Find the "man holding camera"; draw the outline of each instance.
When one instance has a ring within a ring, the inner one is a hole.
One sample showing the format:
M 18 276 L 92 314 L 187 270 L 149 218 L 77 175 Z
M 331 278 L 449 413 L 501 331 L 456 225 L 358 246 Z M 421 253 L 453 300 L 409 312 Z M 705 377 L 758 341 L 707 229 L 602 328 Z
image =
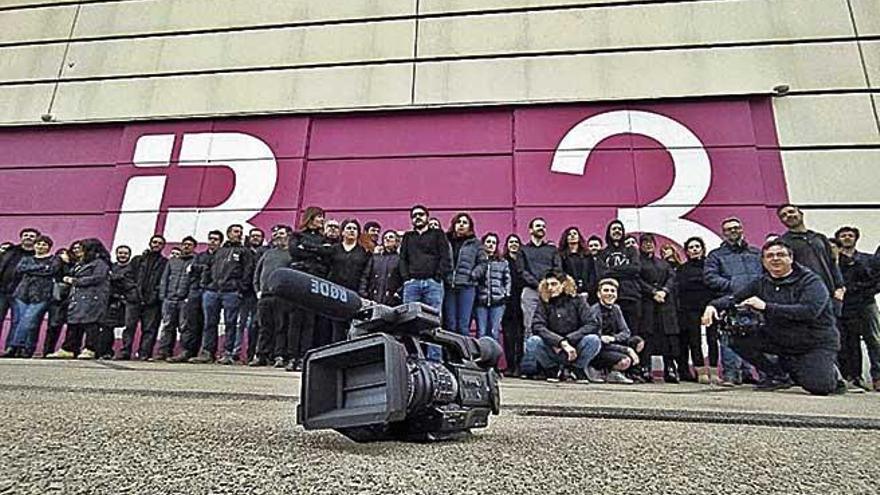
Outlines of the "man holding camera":
M 846 390 L 835 365 L 836 354 L 839 347 L 839 338 L 829 292 L 819 276 L 795 262 L 791 247 L 782 240 L 777 239 L 766 243 L 761 252 L 764 275 L 733 294 L 716 299 L 705 309 L 702 320 L 704 325 L 710 325 L 719 319 L 719 310 L 749 310 L 763 314 L 764 325 L 750 328 L 747 335 L 734 339 L 733 348 L 768 376 L 759 388 L 770 390 L 789 386 L 784 374 L 789 373 L 796 383 L 813 395 L 825 395 Z M 778 361 L 771 361 L 765 354 L 778 355 Z

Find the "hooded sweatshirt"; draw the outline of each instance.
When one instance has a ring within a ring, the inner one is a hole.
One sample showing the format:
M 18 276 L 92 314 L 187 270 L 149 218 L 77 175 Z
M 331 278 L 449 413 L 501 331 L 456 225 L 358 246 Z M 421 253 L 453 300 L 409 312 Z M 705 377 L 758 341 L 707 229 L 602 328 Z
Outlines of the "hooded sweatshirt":
M 640 257 L 638 251 L 634 248 L 628 248 L 623 245 L 626 233 L 624 228 L 623 235 L 619 241 L 612 240 L 610 234 L 611 226 L 615 224 L 624 225 L 618 220 L 614 220 L 607 226 L 605 236 L 606 246 L 597 256 L 599 278 L 614 278 L 620 285 L 618 292 L 618 300 L 626 300 L 635 301 L 641 299 L 640 286 Z

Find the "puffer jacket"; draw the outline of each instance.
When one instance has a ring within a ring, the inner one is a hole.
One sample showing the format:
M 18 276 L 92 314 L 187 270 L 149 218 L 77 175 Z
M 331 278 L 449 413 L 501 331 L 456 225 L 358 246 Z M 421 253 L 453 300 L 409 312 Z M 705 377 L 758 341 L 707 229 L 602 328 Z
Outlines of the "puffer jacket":
M 360 284 L 359 292 L 361 296 L 378 303 L 389 305 L 398 305 L 401 300 L 398 293 L 403 283 L 399 269 L 399 254 L 395 252 L 388 252 L 383 250 L 380 254 L 375 254 L 371 257 L 363 274 Z
M 477 303 L 479 306 L 490 307 L 498 306 L 506 303 L 511 294 L 512 286 L 512 279 L 508 262 L 504 259 L 490 259 L 484 255 L 481 255 L 473 272 L 473 277 L 477 286 Z
M 830 295 L 821 278 L 809 269 L 795 263 L 791 274 L 785 277 L 776 279 L 765 273 L 731 295 L 725 296 L 712 301 L 710 305 L 726 311 L 749 297 L 756 296 L 766 302 L 765 316 L 765 332 L 771 343 L 791 354 L 798 354 L 820 349 L 838 351 L 840 346 L 838 333 Z
M 330 259 L 333 253 L 333 245 L 318 230 L 303 230 L 292 235 L 289 246 L 292 261 L 291 268 L 316 276 L 326 278 L 329 271 Z
M 762 277 L 764 273 L 759 250 L 742 241 L 739 245 L 735 245 L 725 242 L 719 247 L 709 253 L 704 264 L 704 278 L 706 285 L 718 295 L 726 295 L 731 294 L 743 288 L 753 281 Z
M 159 295 L 160 299 L 170 301 L 184 301 L 189 295 L 190 274 L 195 259 L 195 255 L 182 256 L 170 259 L 167 263 L 161 278 L 159 288 Z
M 27 304 L 51 301 L 52 297 L 55 273 L 60 269 L 60 261 L 53 256 L 38 258 L 34 256 L 28 256 L 21 259 L 16 270 L 22 278 L 13 294 L 15 298 Z
M 477 265 L 478 258 L 482 251 L 482 247 L 480 242 L 476 237 L 472 235 L 463 239 L 457 238 L 451 234 L 447 234 L 448 239 L 453 251 L 451 282 L 448 287 L 452 288 L 472 286 L 476 286 L 476 282 L 473 277 L 473 271 Z
M 110 292 L 109 265 L 104 259 L 98 258 L 84 264 L 77 264 L 74 268 L 71 275 L 74 279 L 69 305 L 68 316 L 68 323 L 75 324 L 97 323 L 101 320 L 108 306 Z

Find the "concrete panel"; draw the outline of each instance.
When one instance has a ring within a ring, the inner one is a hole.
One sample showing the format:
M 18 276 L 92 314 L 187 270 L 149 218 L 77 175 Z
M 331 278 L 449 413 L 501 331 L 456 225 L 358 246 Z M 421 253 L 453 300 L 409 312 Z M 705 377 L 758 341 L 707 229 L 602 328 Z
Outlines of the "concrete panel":
M 519 9 L 577 5 L 602 6 L 606 4 L 619 4 L 621 0 L 421 0 L 419 9 L 421 13 L 479 12 L 504 9 Z M 639 3 L 661 3 L 669 0 L 643 0 Z
M 35 85 L 13 86 L 0 86 L 0 125 L 9 124 L 40 123 L 40 116 L 47 110 L 52 94 L 53 84 L 39 84 Z
M 850 149 L 848 150 L 832 150 L 786 151 L 782 153 L 783 163 L 790 199 L 797 204 L 810 205 L 835 204 L 880 204 L 877 186 L 880 176 L 877 166 L 880 161 L 880 150 L 866 150 Z
M 416 76 L 416 102 L 428 104 L 652 98 L 662 97 L 767 93 L 775 86 L 783 82 L 798 90 L 866 88 L 856 43 L 850 42 L 810 45 L 797 45 L 603 54 L 419 63 Z
M 760 0 L 744 0 L 731 2 L 689 2 L 653 5 L 640 5 L 597 9 L 592 8 L 430 19 L 423 20 L 419 28 L 419 55 L 425 57 L 509 53 L 529 53 L 549 51 L 569 51 L 658 46 L 704 45 L 713 43 L 848 37 L 855 35 L 845 0 L 779 0 L 772 2 Z
M 805 222 L 810 229 L 832 236 L 836 229 L 842 226 L 847 225 L 858 227 L 862 233 L 857 248 L 862 251 L 874 252 L 880 243 L 880 208 L 877 209 L 822 209 L 816 210 L 810 209 L 805 211 Z
M 54 111 L 60 121 L 78 121 L 144 118 L 335 109 L 378 106 L 401 106 L 410 101 L 411 64 L 387 64 L 389 65 L 314 69 L 307 69 L 177 77 L 130 79 L 126 80 L 62 83 L 59 87 Z
M 850 0 L 858 31 L 860 36 L 876 35 L 880 35 L 880 0 Z
M 875 88 L 880 88 L 880 41 L 862 42 L 862 50 L 865 60 L 867 74 L 869 81 L 870 87 Z M 880 16 L 880 11 L 878 11 L 878 16 Z
M 66 40 L 69 35 L 76 8 L 72 6 L 60 6 L 47 8 L 4 11 L 0 17 L 0 43 L 9 43 L 52 40 Z
M 37 45 L 0 48 L 0 81 L 4 82 L 52 79 L 56 79 L 64 54 L 64 44 L 52 44 L 50 45 Z
M 857 144 L 880 144 L 880 134 L 871 103 L 871 94 L 840 94 L 836 95 L 791 96 L 774 99 L 774 111 L 776 118 L 780 146 L 850 145 Z
M 0 3 L 0 10 L 13 9 L 42 8 L 40 7 L 51 4 L 60 4 L 89 3 L 99 1 L 106 1 L 104 0 L 2 0 Z
M 67 61 L 76 64 L 72 68 L 65 66 L 64 78 L 117 75 L 138 75 L 238 68 L 292 66 L 308 64 L 412 59 L 415 21 L 394 21 L 317 27 L 254 31 L 85 42 L 71 44 Z
M 415 0 L 369 0 L 349 1 L 295 0 L 141 0 L 137 1 L 112 2 L 83 6 L 74 35 L 78 37 L 107 36 L 138 33 L 170 33 L 182 31 L 268 25 L 348 19 L 365 19 L 388 16 L 412 15 L 415 11 Z

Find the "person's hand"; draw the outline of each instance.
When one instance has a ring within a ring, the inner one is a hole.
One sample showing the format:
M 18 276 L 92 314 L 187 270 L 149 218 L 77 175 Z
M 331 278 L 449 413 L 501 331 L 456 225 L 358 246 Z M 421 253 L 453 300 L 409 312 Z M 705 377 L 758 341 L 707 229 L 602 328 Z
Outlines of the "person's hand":
M 653 299 L 658 303 L 665 303 L 666 298 L 667 294 L 664 290 L 659 290 L 654 293 Z
M 743 301 L 740 305 L 743 306 L 747 306 L 752 308 L 758 311 L 764 311 L 766 308 L 766 302 L 756 296 L 753 296 Z
M 846 290 L 845 286 L 840 288 L 836 289 L 833 294 L 834 298 L 840 301 L 843 301 Z
M 640 361 L 638 355 L 633 349 L 629 348 L 628 350 L 628 354 L 632 362 L 632 366 L 636 366 L 639 365 Z
M 719 319 L 719 315 L 717 309 L 709 304 L 705 309 L 703 314 L 701 320 L 702 325 L 706 326 L 710 325 Z
M 560 344 L 561 349 L 567 354 L 568 361 L 570 362 L 574 361 L 577 357 L 577 350 L 566 341 L 564 339 Z
M 74 281 L 74 278 L 69 276 L 64 276 L 62 279 L 63 282 L 68 284 L 73 285 Z
M 615 339 L 614 336 L 608 335 L 604 335 L 600 337 L 600 338 L 602 342 L 607 344 L 609 343 L 613 343 Z

